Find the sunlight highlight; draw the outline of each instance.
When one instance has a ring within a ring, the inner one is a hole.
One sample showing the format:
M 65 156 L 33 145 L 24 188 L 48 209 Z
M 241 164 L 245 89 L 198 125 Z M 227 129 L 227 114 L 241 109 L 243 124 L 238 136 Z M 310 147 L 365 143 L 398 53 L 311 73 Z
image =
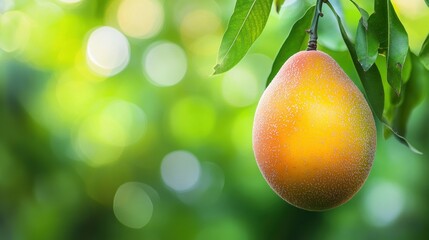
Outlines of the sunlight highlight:
M 30 35 L 31 30 L 34 23 L 25 13 L 18 11 L 9 11 L 0 16 L 0 48 L 6 52 L 12 52 L 24 49 L 27 45 Z
M 153 203 L 149 195 L 145 190 L 143 184 L 136 182 L 129 182 L 121 185 L 118 189 L 114 197 L 113 208 L 114 213 L 119 222 L 128 227 L 138 229 L 143 227 L 149 223 L 152 217 L 154 208 Z
M 164 19 L 164 14 L 162 6 L 157 0 L 123 0 L 120 4 L 117 11 L 117 20 L 120 27 L 123 32 L 127 35 L 131 37 L 144 39 L 149 38 L 159 33 L 162 27 Z
M 100 75 L 108 77 L 115 75 L 122 71 L 128 64 L 130 57 L 130 47 L 127 39 L 123 34 L 114 28 L 106 26 L 98 28 L 91 33 L 87 43 L 86 55 L 87 57 L 87 62 L 91 70 Z
M 366 216 L 368 216 L 368 219 L 373 225 L 381 227 L 389 224 L 399 217 L 404 208 L 404 204 L 405 199 L 404 194 L 400 188 L 396 185 L 390 182 L 379 182 L 372 187 L 366 195 L 364 205 L 365 203 Z
M 12 0 L 1 0 L 0 3 L 0 13 L 3 13 L 11 9 L 15 6 L 15 2 Z
M 242 107 L 247 106 L 253 103 L 257 100 L 258 92 L 258 79 L 248 69 L 242 68 L 236 68 L 229 71 L 225 76 L 222 83 L 222 94 L 226 101 L 231 105 L 237 107 Z
M 99 122 L 101 130 L 101 134 L 103 141 L 112 145 L 119 146 L 128 146 L 132 144 L 137 142 L 142 136 L 146 129 L 146 117 L 143 111 L 136 105 L 132 103 L 120 100 L 112 102 L 104 109 L 100 115 Z
M 150 82 L 157 86 L 166 87 L 175 85 L 181 81 L 185 75 L 187 71 L 187 58 L 185 53 L 183 49 L 179 46 L 173 43 L 169 42 L 158 42 L 150 47 L 143 59 L 143 67 L 145 71 L 149 78 Z
M 227 103 L 235 107 L 244 107 L 255 103 L 264 89 L 264 82 L 268 75 L 271 68 L 271 60 L 263 54 L 249 54 L 235 67 L 226 73 L 222 82 L 222 94 Z
M 201 168 L 200 164 L 198 160 L 192 153 L 185 151 L 175 151 L 166 155 L 162 161 L 161 168 L 161 175 L 164 182 L 167 186 L 175 191 L 180 192 L 185 192 L 191 190 L 197 183 L 200 177 Z
M 220 18 L 213 12 L 208 9 L 197 9 L 186 14 L 183 18 L 180 26 L 180 30 L 181 36 L 184 41 L 193 41 L 206 36 L 211 36 L 221 32 L 222 26 Z

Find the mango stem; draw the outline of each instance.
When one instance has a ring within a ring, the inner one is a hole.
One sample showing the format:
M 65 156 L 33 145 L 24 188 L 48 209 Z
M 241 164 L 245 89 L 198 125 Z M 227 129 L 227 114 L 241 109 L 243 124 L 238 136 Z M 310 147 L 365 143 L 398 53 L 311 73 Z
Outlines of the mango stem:
M 329 1 L 327 0 L 317 0 L 316 5 L 316 7 L 314 15 L 312 22 L 311 27 L 307 32 L 308 32 L 310 36 L 308 44 L 307 51 L 317 50 L 317 40 L 318 38 L 317 31 L 319 19 L 319 17 L 323 17 L 322 8 L 323 3 Z

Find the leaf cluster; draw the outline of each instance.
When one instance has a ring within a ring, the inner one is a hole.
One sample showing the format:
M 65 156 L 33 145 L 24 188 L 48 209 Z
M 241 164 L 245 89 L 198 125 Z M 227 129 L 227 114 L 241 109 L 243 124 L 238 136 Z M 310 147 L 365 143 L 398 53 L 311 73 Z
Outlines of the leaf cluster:
M 346 45 L 356 71 L 364 88 L 364 92 L 375 117 L 385 126 L 385 137 L 395 136 L 399 141 L 407 146 L 416 153 L 421 153 L 413 147 L 405 137 L 407 123 L 413 109 L 420 103 L 424 96 L 424 90 L 422 86 L 425 76 L 429 76 L 429 34 L 427 37 L 418 55 L 411 52 L 409 46 L 408 35 L 395 10 L 390 0 L 374 0 L 374 12 L 370 14 L 352 0 L 346 3 L 354 5 L 361 16 L 358 23 L 354 40 L 350 37 L 341 17 L 333 5 L 328 1 L 324 0 L 325 4 L 331 10 L 335 17 L 342 37 Z M 315 12 L 316 0 L 237 0 L 235 8 L 223 38 L 219 52 L 218 63 L 215 67 L 215 74 L 226 72 L 237 64 L 245 55 L 264 29 L 272 6 L 279 12 L 285 4 L 300 12 L 276 57 L 266 83 L 268 85 L 287 59 L 299 51 L 303 49 L 308 38 L 306 31 L 310 26 Z M 429 7 L 429 0 L 424 1 Z

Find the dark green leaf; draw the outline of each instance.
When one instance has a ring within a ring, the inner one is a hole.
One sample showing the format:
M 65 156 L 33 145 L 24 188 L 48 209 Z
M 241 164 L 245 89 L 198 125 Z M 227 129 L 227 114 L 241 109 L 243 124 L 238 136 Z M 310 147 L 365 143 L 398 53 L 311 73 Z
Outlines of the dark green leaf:
M 360 11 L 361 17 L 358 24 L 356 36 L 356 51 L 358 59 L 364 70 L 364 71 L 368 71 L 368 70 L 375 62 L 377 58 L 378 53 L 379 43 L 377 38 L 373 31 L 369 30 L 368 21 L 370 17 L 368 13 L 356 3 L 352 0 L 351 1 L 356 7 Z
M 423 82 L 426 81 L 426 77 L 429 75 L 427 70 L 423 67 L 415 55 L 411 54 L 413 65 L 409 81 L 404 85 L 403 97 L 400 106 L 398 106 L 396 110 L 395 115 L 393 122 L 393 128 L 401 135 L 405 136 L 406 132 L 406 125 L 413 109 L 423 100 L 424 95 L 424 91 Z
M 400 142 L 405 145 L 413 152 L 418 154 L 422 154 L 422 152 L 417 149 L 412 145 L 411 145 L 407 139 L 393 129 L 392 128 L 390 125 L 385 122 L 383 122 L 385 127 L 396 137 L 399 141 Z
M 341 34 L 346 44 L 352 58 L 355 67 L 361 80 L 371 107 L 376 117 L 383 122 L 383 123 L 395 136 L 400 142 L 409 147 L 410 150 L 416 153 L 420 154 L 422 153 L 412 146 L 407 140 L 407 139 L 393 129 L 382 116 L 384 107 L 384 91 L 382 82 L 380 74 L 376 65 L 375 64 L 366 72 L 365 72 L 357 59 L 356 51 L 354 45 L 351 41 L 347 34 L 343 25 L 341 19 L 331 4 L 328 1 L 327 4 L 329 6 L 336 17 L 338 24 L 340 28 Z
M 388 39 L 387 62 L 387 79 L 389 83 L 392 87 L 395 92 L 399 95 L 401 90 L 402 82 L 402 72 L 405 62 L 408 51 L 408 36 L 402 24 L 398 18 L 390 1 L 388 1 Z
M 265 26 L 270 13 L 273 0 L 237 0 L 236 6 L 229 22 L 228 27 L 223 37 L 219 52 L 218 62 L 214 69 L 216 74 L 222 73 L 229 70 L 234 66 L 242 59 L 256 39 L 259 37 Z
M 429 0 L 425 0 L 427 6 L 429 7 Z
M 275 59 L 270 73 L 266 83 L 267 87 L 277 73 L 288 58 L 300 50 L 303 42 L 304 42 L 308 34 L 307 34 L 306 30 L 310 25 L 313 17 L 314 11 L 314 7 L 310 7 L 312 8 L 308 9 L 302 18 L 297 21 L 292 28 L 289 34 L 278 53 Z
M 387 81 L 392 87 L 395 93 L 399 96 L 403 82 L 402 79 L 402 72 L 408 49 L 408 36 L 402 24 L 398 18 L 390 1 L 386 0 L 375 0 L 374 5 L 375 14 L 368 19 L 368 28 L 377 38 L 380 44 L 379 47 L 379 53 L 386 55 L 387 67 Z
M 377 58 L 378 54 L 379 42 L 375 35 L 372 31 L 365 27 L 365 21 L 368 28 L 368 24 L 363 15 L 358 24 L 356 36 L 356 51 L 358 59 L 364 70 L 364 71 L 368 71 L 368 70 L 375 62 Z
M 278 12 L 280 12 L 280 10 L 285 1 L 286 0 L 275 0 L 276 10 Z
M 387 51 L 388 43 L 388 30 L 387 21 L 388 17 L 387 8 L 387 1 L 385 0 L 375 0 L 374 4 L 374 8 L 375 12 L 368 20 L 368 29 L 370 29 L 374 34 L 377 38 L 380 44 L 379 49 L 379 53 L 385 55 Z
M 397 95 L 395 91 L 391 88 L 387 88 L 389 89 L 384 91 L 386 92 L 389 91 L 390 93 L 390 103 L 388 108 L 385 104 L 385 109 L 384 113 L 385 113 L 384 117 L 388 119 L 390 123 L 391 119 L 392 120 L 394 112 L 398 106 L 402 104 L 404 98 L 403 94 Z M 407 55 L 406 60 L 404 64 L 404 68 L 402 72 L 403 86 L 407 83 L 410 77 L 411 72 L 412 68 L 411 57 L 410 50 Z
M 420 51 L 419 56 L 420 60 L 424 66 L 425 68 L 429 70 L 429 35 L 428 35 L 425 40 Z M 428 2 L 429 0 L 425 1 Z

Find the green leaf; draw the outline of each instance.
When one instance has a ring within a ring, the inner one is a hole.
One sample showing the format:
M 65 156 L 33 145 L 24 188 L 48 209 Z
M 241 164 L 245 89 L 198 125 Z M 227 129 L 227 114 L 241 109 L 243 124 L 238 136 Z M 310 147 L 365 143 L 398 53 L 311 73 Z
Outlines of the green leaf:
M 389 83 L 392 87 L 396 94 L 399 95 L 401 91 L 402 82 L 402 72 L 408 52 L 408 36 L 402 24 L 396 14 L 390 1 L 389 0 L 388 7 L 388 39 L 387 62 L 387 79 Z
M 384 101 L 384 91 L 381 77 L 377 67 L 374 63 L 367 72 L 364 71 L 357 58 L 357 54 L 354 45 L 349 38 L 343 25 L 341 19 L 335 10 L 330 2 L 325 3 L 330 7 L 336 18 L 339 26 L 341 34 L 344 40 L 352 58 L 355 67 L 364 87 L 368 99 L 375 116 L 391 131 L 400 142 L 409 147 L 410 150 L 416 153 L 421 154 L 421 152 L 419 151 L 410 144 L 407 139 L 400 134 L 391 127 L 383 117 Z
M 402 24 L 398 18 L 390 1 L 391 0 L 374 0 L 374 6 L 375 14 L 368 19 L 368 28 L 377 38 L 380 44 L 379 47 L 379 53 L 386 55 L 387 67 L 387 81 L 397 95 L 399 96 L 403 82 L 402 77 L 402 72 L 408 50 L 408 36 Z
M 341 34 L 348 49 L 357 72 L 364 88 L 370 105 L 376 117 L 381 120 L 382 118 L 384 106 L 384 91 L 381 76 L 378 69 L 374 63 L 366 72 L 363 68 L 358 60 L 357 54 L 354 45 L 348 36 L 346 31 L 342 23 L 341 19 L 331 4 L 328 1 L 327 4 L 330 7 L 336 18 L 340 29 Z
M 429 0 L 425 0 L 427 6 L 429 7 Z
M 306 29 L 310 26 L 313 16 L 315 7 L 311 7 L 311 8 L 307 10 L 305 14 L 294 24 L 288 36 L 284 42 L 275 59 L 272 68 L 267 81 L 266 85 L 267 87 L 272 80 L 289 57 L 290 57 L 296 53 L 301 50 L 302 43 L 304 42 L 308 35 Z
M 421 152 L 416 149 L 402 136 L 406 136 L 406 129 L 409 118 L 414 108 L 423 100 L 424 95 L 424 91 L 423 82 L 427 80 L 425 78 L 429 75 L 429 71 L 420 63 L 418 59 L 415 55 L 411 53 L 408 58 L 411 63 L 412 61 L 412 67 L 410 73 L 409 79 L 403 87 L 403 91 L 400 98 L 398 104 L 389 106 L 389 115 L 393 115 L 392 118 L 392 126 L 386 125 L 385 134 L 389 135 L 394 134 L 397 139 L 401 142 L 410 147 L 411 150 L 417 153 L 421 154 Z M 385 123 L 389 121 L 385 119 Z
M 409 81 L 404 85 L 403 97 L 400 106 L 398 106 L 395 112 L 395 116 L 393 120 L 393 128 L 401 135 L 405 136 L 406 132 L 406 125 L 413 109 L 423 100 L 424 94 L 423 90 L 424 88 L 423 84 L 426 80 L 426 77 L 429 75 L 428 72 L 422 65 L 414 54 L 410 54 L 412 59 L 411 60 L 413 63 L 413 68 L 412 68 Z
M 388 43 L 388 32 L 387 21 L 388 17 L 387 10 L 387 1 L 385 0 L 375 0 L 374 3 L 374 8 L 375 12 L 368 20 L 368 27 L 374 34 L 377 38 L 379 42 L 379 53 L 384 55 L 387 53 Z
M 417 154 L 422 154 L 422 152 L 417 149 L 404 137 L 393 129 L 392 128 L 390 125 L 383 121 L 384 126 L 396 137 L 399 141 L 400 142 L 405 145 L 413 152 Z
M 242 59 L 256 39 L 259 37 L 265 26 L 270 13 L 273 0 L 237 0 L 234 11 L 229 22 L 228 27 L 223 37 L 219 52 L 218 62 L 214 69 L 216 74 L 222 73 L 227 71 L 233 67 Z
M 351 1 L 356 7 L 359 11 L 361 15 L 358 25 L 356 35 L 356 42 L 355 40 L 356 47 L 356 51 L 358 59 L 364 70 L 364 71 L 368 71 L 368 70 L 375 62 L 377 58 L 378 54 L 379 43 L 377 38 L 374 33 L 374 32 L 369 29 L 368 21 L 370 17 L 367 11 L 362 8 L 355 2 L 352 0 Z
M 281 8 L 285 1 L 286 0 L 275 0 L 276 11 L 279 13 Z
M 429 35 L 428 35 L 425 40 L 420 51 L 419 56 L 421 62 L 424 66 L 425 68 L 429 70 Z M 425 1 L 428 2 L 429 0 Z
M 369 17 L 367 12 L 352 1 L 354 3 L 361 13 L 361 18 L 358 24 L 356 36 L 356 51 L 358 59 L 364 70 L 364 71 L 368 71 L 370 67 L 374 64 L 377 58 L 378 54 L 379 42 L 373 30 L 369 29 L 368 21 L 370 17 Z

